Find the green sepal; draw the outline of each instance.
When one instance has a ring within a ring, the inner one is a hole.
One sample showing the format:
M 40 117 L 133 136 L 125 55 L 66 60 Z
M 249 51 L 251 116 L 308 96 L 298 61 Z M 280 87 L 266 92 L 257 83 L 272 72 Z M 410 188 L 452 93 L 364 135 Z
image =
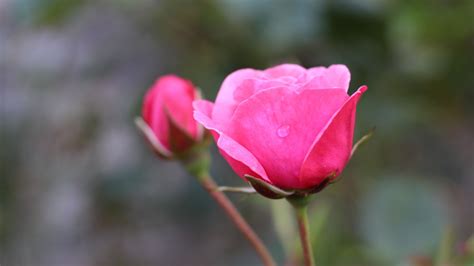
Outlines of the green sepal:
M 164 108 L 164 111 L 168 125 L 169 144 L 171 149 L 174 153 L 178 153 L 189 149 L 198 142 L 198 141 L 193 138 L 186 130 L 177 124 L 168 109 Z
M 287 197 L 286 196 L 287 201 L 291 203 L 291 204 L 294 208 L 299 209 L 303 208 L 307 206 L 311 198 L 311 195 L 309 194 L 294 194 Z
M 254 194 L 258 192 L 252 187 L 237 187 L 223 186 L 219 186 L 217 190 L 223 192 L 241 193 L 244 194 Z
M 188 172 L 195 177 L 200 178 L 207 175 L 209 172 L 211 162 L 211 158 L 210 153 L 206 145 L 196 145 L 190 150 L 186 153 L 177 155 L 177 157 Z
M 331 175 L 325 179 L 318 185 L 308 190 L 304 191 L 306 195 L 307 194 L 314 194 L 318 193 L 324 189 L 324 188 L 333 183 L 333 179 L 334 175 Z
M 361 144 L 365 143 L 367 141 L 372 137 L 374 133 L 376 128 L 374 126 L 372 129 L 358 140 L 353 147 L 351 151 L 350 157 L 352 157 L 355 153 Z
M 295 191 L 289 191 L 281 189 L 253 176 L 245 174 L 244 176 L 248 181 L 253 188 L 260 194 L 265 197 L 272 199 L 279 199 L 290 196 L 291 195 L 295 193 Z
M 158 139 L 151 128 L 149 126 L 141 117 L 136 117 L 134 121 L 138 129 L 143 135 L 152 148 L 155 154 L 159 157 L 163 159 L 167 159 L 169 160 L 173 158 L 174 154 L 165 147 Z

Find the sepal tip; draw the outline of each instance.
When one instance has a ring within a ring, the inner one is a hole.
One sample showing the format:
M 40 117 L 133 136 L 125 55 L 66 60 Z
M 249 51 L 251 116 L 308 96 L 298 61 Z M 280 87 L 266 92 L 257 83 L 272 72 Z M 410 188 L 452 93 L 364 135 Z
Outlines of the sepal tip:
M 253 188 L 260 194 L 265 197 L 272 199 L 279 199 L 290 196 L 291 195 L 295 193 L 295 191 L 289 191 L 281 189 L 260 179 L 247 174 L 243 176 L 248 180 L 248 181 Z

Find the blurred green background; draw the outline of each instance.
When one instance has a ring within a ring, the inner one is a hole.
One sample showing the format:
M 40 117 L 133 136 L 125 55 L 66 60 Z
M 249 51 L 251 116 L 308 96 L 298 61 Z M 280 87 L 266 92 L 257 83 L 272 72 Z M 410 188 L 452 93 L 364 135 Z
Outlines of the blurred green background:
M 287 1 L 251 0 L 141 0 L 1 0 L 0 7 L 1 166 L 0 171 L 0 260 L 1 266 L 160 265 L 261 265 L 255 253 L 200 186 L 175 163 L 157 160 L 134 127 L 133 118 L 139 114 L 142 96 L 158 75 L 174 73 L 190 79 L 202 89 L 206 98 L 213 100 L 224 77 L 232 71 L 242 67 L 264 68 L 284 62 L 295 62 L 307 67 L 340 63 L 347 64 L 352 73 L 351 92 L 364 83 L 370 88 L 359 104 L 356 139 L 375 126 L 376 134 L 352 159 L 342 176 L 342 181 L 318 194 L 311 207 L 316 259 L 319 265 L 407 265 L 416 258 L 435 257 L 444 231 L 452 227 L 452 251 L 459 256 L 463 244 L 474 232 L 474 0 L 416 0 L 406 1 L 384 0 Z M 233 196 L 232 199 L 269 246 L 280 265 L 284 264 L 286 254 L 298 248 L 292 232 L 292 218 L 285 214 L 286 201 L 269 202 L 258 196 Z M 212 147 L 214 158 L 212 172 L 220 184 L 244 185 Z

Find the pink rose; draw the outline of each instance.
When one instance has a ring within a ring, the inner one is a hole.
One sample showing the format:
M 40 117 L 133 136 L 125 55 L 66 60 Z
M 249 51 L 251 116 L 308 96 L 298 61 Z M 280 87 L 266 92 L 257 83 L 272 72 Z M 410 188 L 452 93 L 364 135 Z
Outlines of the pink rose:
M 353 140 L 355 121 L 356 105 L 362 94 L 368 89 L 363 85 L 350 97 L 347 92 L 349 87 L 350 73 L 345 65 L 333 65 L 329 67 L 316 67 L 308 69 L 292 64 L 283 64 L 265 70 L 245 69 L 238 70 L 229 75 L 222 84 L 214 104 L 208 101 L 200 100 L 194 102 L 194 118 L 212 132 L 220 152 L 237 174 L 242 177 L 249 175 L 279 188 L 289 190 L 308 190 L 313 189 L 332 180 L 340 174 L 350 158 Z
M 199 93 L 192 83 L 189 81 L 173 75 L 167 75 L 159 78 L 155 83 L 147 92 L 144 98 L 142 113 L 143 119 L 136 119 L 137 124 L 144 134 L 156 152 L 161 156 L 167 158 L 184 153 L 203 138 L 203 128 L 193 119 L 193 111 L 192 102 L 199 98 Z

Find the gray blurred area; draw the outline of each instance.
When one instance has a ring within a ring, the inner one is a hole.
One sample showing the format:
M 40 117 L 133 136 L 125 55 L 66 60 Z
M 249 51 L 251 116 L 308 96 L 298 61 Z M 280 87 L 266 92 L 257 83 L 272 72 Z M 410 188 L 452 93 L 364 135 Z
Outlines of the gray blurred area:
M 189 79 L 202 89 L 206 98 L 213 100 L 221 82 L 232 71 L 243 67 L 264 68 L 283 62 L 294 62 L 307 67 L 340 63 L 348 65 L 352 73 L 351 92 L 361 85 L 368 84 L 369 90 L 359 104 L 356 139 L 375 126 L 375 135 L 353 158 L 342 175 L 342 181 L 328 188 L 316 196 L 312 206 L 316 260 L 322 265 L 407 265 L 413 256 L 435 257 L 443 232 L 453 228 L 454 248 L 474 234 L 474 25 L 474 0 L 447 1 L 339 0 L 335 1 L 167 0 L 156 1 L 106 0 L 0 0 L 0 86 L 1 90 L 0 173 L 0 266 L 166 265 L 261 265 L 256 254 L 209 197 L 178 163 L 161 161 L 155 157 L 134 127 L 133 118 L 140 114 L 142 96 L 158 75 L 174 73 Z M 292 226 L 291 219 L 285 219 L 285 202 L 272 203 L 258 196 L 231 195 L 233 201 L 259 233 L 281 265 L 298 241 L 282 237 Z M 213 147 L 213 174 L 221 185 L 245 185 L 230 169 Z M 274 223 L 271 216 L 283 217 Z

